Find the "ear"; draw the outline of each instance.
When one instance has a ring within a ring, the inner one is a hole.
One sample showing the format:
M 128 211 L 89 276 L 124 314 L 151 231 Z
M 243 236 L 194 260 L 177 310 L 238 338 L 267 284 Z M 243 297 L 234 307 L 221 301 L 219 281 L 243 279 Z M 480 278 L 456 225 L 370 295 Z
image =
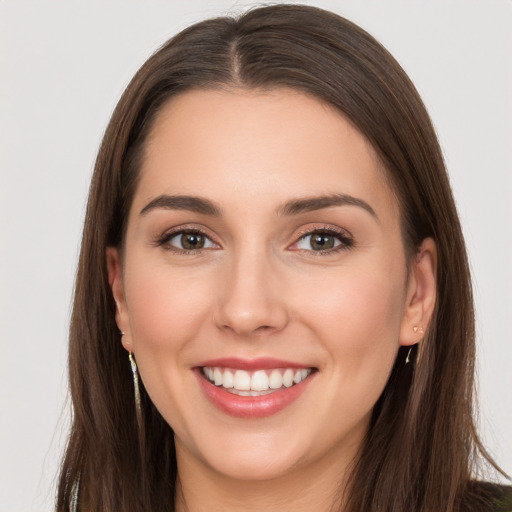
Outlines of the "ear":
M 409 346 L 418 343 L 424 336 L 427 331 L 435 307 L 437 290 L 436 283 L 437 259 L 437 251 L 435 243 L 432 238 L 426 238 L 422 243 L 417 252 L 411 264 L 407 288 L 405 307 L 400 330 L 399 343 L 404 346 Z
M 116 313 L 115 317 L 117 326 L 122 333 L 122 344 L 127 351 L 132 352 L 129 317 L 124 293 L 122 261 L 120 251 L 114 247 L 108 247 L 106 253 L 108 275 L 108 279 L 112 292 L 113 297 L 116 304 Z

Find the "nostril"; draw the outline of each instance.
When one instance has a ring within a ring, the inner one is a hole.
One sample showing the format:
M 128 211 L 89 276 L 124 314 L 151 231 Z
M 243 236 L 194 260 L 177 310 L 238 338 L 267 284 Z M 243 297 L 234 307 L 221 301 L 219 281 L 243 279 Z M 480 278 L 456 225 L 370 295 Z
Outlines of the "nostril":
M 270 330 L 275 329 L 275 327 L 264 325 L 256 329 L 256 331 L 266 331 Z
M 227 324 L 221 325 L 221 328 L 226 331 L 235 333 L 240 335 L 251 336 L 264 335 L 268 335 L 275 331 L 280 330 L 276 327 L 268 325 L 264 325 L 254 328 L 244 328 L 240 326 L 234 326 Z

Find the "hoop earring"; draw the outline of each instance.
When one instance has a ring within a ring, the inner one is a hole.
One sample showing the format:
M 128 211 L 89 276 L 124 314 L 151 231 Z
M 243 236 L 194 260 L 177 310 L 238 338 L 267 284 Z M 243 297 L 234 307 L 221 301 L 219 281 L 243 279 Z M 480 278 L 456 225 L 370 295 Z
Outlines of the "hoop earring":
M 139 430 L 142 426 L 142 416 L 140 395 L 139 386 L 139 382 L 136 362 L 135 361 L 131 351 L 129 354 L 129 360 L 132 372 L 134 388 L 135 404 L 136 413 Z

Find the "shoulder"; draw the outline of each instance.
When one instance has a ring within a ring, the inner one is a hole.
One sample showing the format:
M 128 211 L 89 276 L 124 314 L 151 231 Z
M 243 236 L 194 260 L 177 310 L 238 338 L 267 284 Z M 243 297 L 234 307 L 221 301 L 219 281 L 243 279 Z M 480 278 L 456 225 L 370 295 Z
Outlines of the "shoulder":
M 469 484 L 463 500 L 464 505 L 462 510 L 469 512 L 512 512 L 512 487 L 510 486 L 496 484 L 488 482 L 474 481 Z

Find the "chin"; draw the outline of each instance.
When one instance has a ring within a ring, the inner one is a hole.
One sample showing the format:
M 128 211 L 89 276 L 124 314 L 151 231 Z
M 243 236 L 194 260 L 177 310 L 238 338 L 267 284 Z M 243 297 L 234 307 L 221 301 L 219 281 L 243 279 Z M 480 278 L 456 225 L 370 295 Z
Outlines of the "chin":
M 190 460 L 189 454 L 199 461 L 211 471 L 225 478 L 246 481 L 263 481 L 282 478 L 291 473 L 309 458 L 307 453 L 311 453 L 311 445 L 305 442 L 304 436 L 290 436 L 290 432 L 283 433 L 283 429 L 278 430 L 266 429 L 261 424 L 259 429 L 253 425 L 250 433 L 247 429 L 237 430 L 232 426 L 224 425 L 217 429 L 213 429 L 207 434 L 199 432 L 194 435 L 189 429 L 187 439 L 180 439 L 179 435 L 175 436 L 177 454 L 179 463 L 181 456 Z M 289 442 L 295 438 L 295 443 Z
M 243 481 L 265 481 L 283 478 L 292 473 L 300 466 L 299 461 L 301 457 L 299 457 L 291 453 L 283 453 L 282 449 L 260 450 L 256 447 L 251 450 L 233 450 L 226 456 L 209 461 L 211 469 L 227 478 Z

